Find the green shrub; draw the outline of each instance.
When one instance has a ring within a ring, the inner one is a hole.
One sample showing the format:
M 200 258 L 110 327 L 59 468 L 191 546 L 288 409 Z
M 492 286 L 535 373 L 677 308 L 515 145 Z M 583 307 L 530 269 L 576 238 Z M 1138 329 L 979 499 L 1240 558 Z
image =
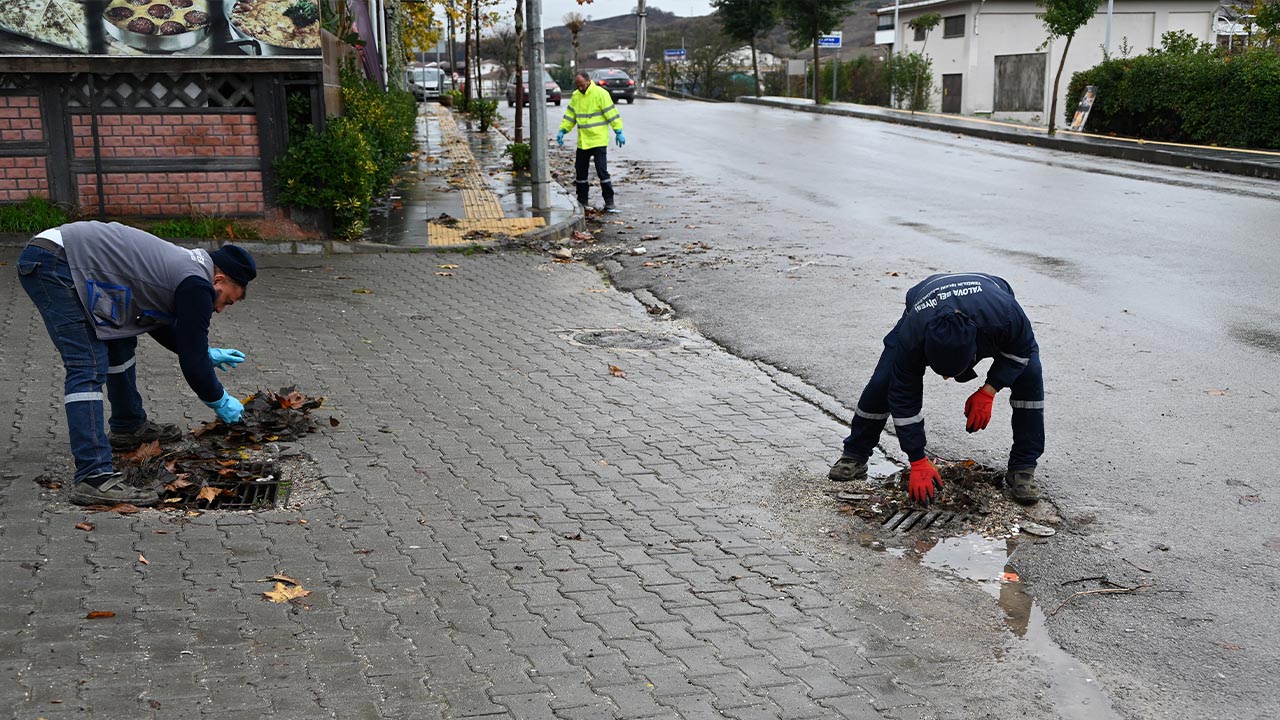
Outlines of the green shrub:
M 913 111 L 926 111 L 930 108 L 933 86 L 932 59 L 920 53 L 896 53 L 890 58 L 889 80 L 896 102 L 896 107 L 909 109 Z
M 67 223 L 70 218 L 67 212 L 44 197 L 34 195 L 16 204 L 0 205 L 0 232 L 31 234 Z
M 335 231 L 341 238 L 357 238 L 364 229 L 379 173 L 370 144 L 366 140 L 362 126 L 348 118 L 333 118 L 323 133 L 310 132 L 292 143 L 287 153 L 274 164 L 280 180 L 279 202 L 283 205 L 332 211 L 334 219 Z
M 1271 50 L 1255 48 L 1233 55 L 1186 38 L 1176 33 L 1166 33 L 1162 40 L 1162 47 L 1132 58 L 1111 58 L 1092 68 L 1075 74 L 1068 87 L 1066 114 L 1070 117 L 1086 85 L 1097 86 L 1097 97 L 1085 128 L 1089 132 L 1127 136 L 1155 140 L 1256 148 L 1280 148 L 1280 56 Z
M 193 238 L 203 238 L 219 240 L 259 240 L 262 236 L 257 230 L 232 219 L 207 216 L 194 216 L 190 217 L 174 218 L 151 225 L 150 232 L 160 237 L 168 239 Z
M 531 146 L 527 143 L 511 143 L 503 150 L 503 154 L 512 158 L 512 169 L 516 171 L 528 170 L 530 168 L 531 156 Z
M 448 97 L 449 101 L 442 103 L 455 109 L 460 112 L 466 112 L 467 108 L 467 103 L 465 95 L 461 90 L 456 89 L 452 89 L 445 92 L 442 97 Z
M 384 90 L 377 84 L 365 79 L 353 66 L 347 65 L 340 72 L 347 119 L 359 127 L 368 143 L 377 169 L 374 179 L 374 192 L 379 193 L 386 189 L 407 155 L 414 147 L 414 132 L 417 115 L 417 102 L 411 93 L 395 88 Z
M 468 109 L 468 113 L 476 122 L 480 131 L 485 133 L 491 127 L 498 114 L 498 101 L 495 99 L 472 99 Z

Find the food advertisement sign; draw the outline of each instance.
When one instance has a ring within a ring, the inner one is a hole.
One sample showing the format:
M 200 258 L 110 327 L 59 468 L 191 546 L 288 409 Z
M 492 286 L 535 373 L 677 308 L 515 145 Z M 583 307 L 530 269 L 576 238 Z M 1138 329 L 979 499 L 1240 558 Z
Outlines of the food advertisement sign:
M 97 55 L 126 56 L 320 56 L 320 0 L 0 0 L 0 56 Z

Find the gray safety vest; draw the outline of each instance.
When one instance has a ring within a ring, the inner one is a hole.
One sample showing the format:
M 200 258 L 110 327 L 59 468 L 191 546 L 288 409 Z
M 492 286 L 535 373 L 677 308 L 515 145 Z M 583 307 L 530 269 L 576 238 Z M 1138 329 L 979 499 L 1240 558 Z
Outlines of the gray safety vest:
M 74 282 L 82 304 L 99 338 L 104 340 L 135 336 L 173 323 L 175 315 L 175 291 L 181 282 L 190 276 L 203 277 L 212 284 L 214 264 L 206 250 L 182 248 L 144 231 L 117 223 L 83 221 L 64 225 L 59 228 Z

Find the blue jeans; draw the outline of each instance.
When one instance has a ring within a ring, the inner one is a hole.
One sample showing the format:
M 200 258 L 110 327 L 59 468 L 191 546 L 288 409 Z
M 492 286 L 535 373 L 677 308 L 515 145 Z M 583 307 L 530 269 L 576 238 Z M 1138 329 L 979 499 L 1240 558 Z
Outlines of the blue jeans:
M 1012 414 L 1011 418 L 1013 442 L 1008 461 L 1009 469 L 1035 468 L 1045 446 L 1043 374 L 1039 353 L 1032 352 L 1028 365 L 1009 389 Z M 888 396 L 894 359 L 895 348 L 887 343 L 869 382 L 858 400 L 857 412 L 850 424 L 850 434 L 844 442 L 843 455 L 865 459 L 870 456 L 890 415 Z
M 135 338 L 106 341 L 98 339 L 83 309 L 65 255 L 28 244 L 20 255 L 17 265 L 20 282 L 40 313 L 50 337 L 59 352 L 65 369 L 64 398 L 72 453 L 75 459 L 75 481 L 80 482 L 92 474 L 112 471 L 111 449 L 104 424 L 104 383 L 112 405 L 111 430 L 127 432 L 139 428 L 147 420 L 141 398 L 136 389 L 136 371 L 134 367 Z

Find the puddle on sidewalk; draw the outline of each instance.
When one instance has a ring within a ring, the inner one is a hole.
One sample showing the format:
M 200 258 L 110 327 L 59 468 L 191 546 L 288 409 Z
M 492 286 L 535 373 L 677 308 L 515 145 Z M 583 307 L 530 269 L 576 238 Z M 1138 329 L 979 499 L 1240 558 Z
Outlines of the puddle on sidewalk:
M 1058 646 L 1049 636 L 1044 612 L 1025 591 L 1022 583 L 1008 561 L 1019 541 L 1011 539 L 987 539 L 977 532 L 958 537 L 918 540 L 914 548 L 891 549 L 892 554 L 902 558 L 907 557 L 930 569 L 975 582 L 987 593 L 994 597 L 1005 616 L 1005 624 L 1018 639 L 1012 642 L 1018 650 L 1038 659 L 1045 668 L 1050 681 L 1050 695 L 1058 717 L 1064 720 L 1110 720 L 1119 718 L 1090 669 Z

